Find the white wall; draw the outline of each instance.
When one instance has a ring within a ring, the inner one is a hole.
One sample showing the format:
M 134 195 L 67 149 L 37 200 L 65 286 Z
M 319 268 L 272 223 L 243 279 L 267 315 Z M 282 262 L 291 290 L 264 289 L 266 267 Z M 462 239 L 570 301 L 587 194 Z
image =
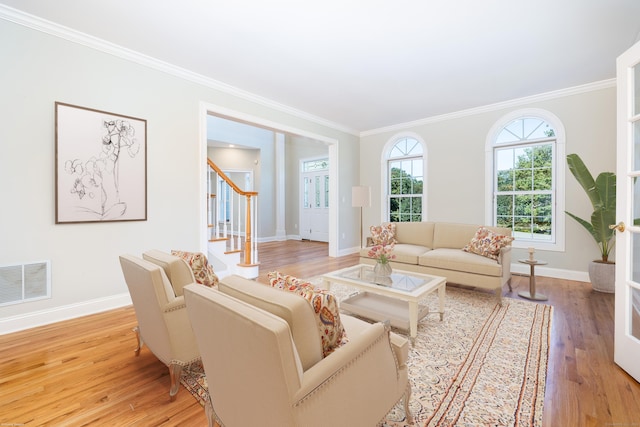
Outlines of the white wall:
M 381 198 L 382 194 L 380 175 L 370 171 L 380 165 L 383 145 L 396 135 L 404 131 L 415 132 L 425 140 L 428 150 L 426 182 L 427 190 L 427 220 L 485 224 L 485 144 L 487 135 L 495 122 L 510 111 L 525 108 L 542 108 L 554 114 L 562 121 L 566 131 L 566 154 L 578 153 L 595 176 L 602 171 L 615 171 L 616 159 L 616 87 L 606 87 L 597 90 L 557 97 L 537 102 L 526 103 L 516 106 L 437 120 L 371 134 L 361 138 L 360 162 L 362 166 L 360 176 L 361 183 L 372 187 L 372 207 L 364 210 L 364 220 L 365 228 L 382 220 Z M 566 252 L 538 252 L 539 258 L 549 261 L 548 268 L 558 270 L 567 277 L 586 272 L 589 261 L 599 258 L 599 251 L 591 236 L 572 219 L 566 218 Z M 567 168 L 566 175 L 566 210 L 588 218 L 592 210 L 588 199 Z M 517 259 L 526 257 L 524 250 L 514 248 L 513 255 L 517 267 Z
M 0 184 L 2 188 L 2 208 L 0 212 L 0 266 L 51 259 L 52 299 L 0 307 L 0 333 L 124 304 L 128 295 L 118 261 L 118 255 L 124 253 L 139 254 L 148 248 L 197 250 L 200 243 L 201 174 L 200 115 L 201 102 L 219 105 L 337 140 L 341 170 L 352 159 L 357 164 L 358 149 L 357 137 L 239 97 L 70 41 L 0 19 L 0 107 L 1 127 Z M 54 225 L 54 137 L 54 105 L 56 101 L 147 119 L 147 179 L 148 221 Z M 346 232 L 346 240 L 337 242 L 339 250 L 350 247 L 346 242 L 357 238 L 349 228 L 342 230 L 341 224 L 351 224 L 356 214 L 340 205 L 338 215 L 339 233 Z M 341 174 L 339 192 L 342 198 L 349 194 L 357 175 Z

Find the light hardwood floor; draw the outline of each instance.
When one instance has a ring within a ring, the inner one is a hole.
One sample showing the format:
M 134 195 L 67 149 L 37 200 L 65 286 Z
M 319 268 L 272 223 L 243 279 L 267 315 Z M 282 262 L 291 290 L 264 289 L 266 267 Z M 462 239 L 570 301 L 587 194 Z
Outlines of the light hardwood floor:
M 144 348 L 139 357 L 134 357 L 135 340 L 132 330 L 136 323 L 134 309 L 128 307 L 107 312 L 16 333 L 0 336 L 0 425 L 101 426 L 206 426 L 204 410 L 183 387 L 173 402 L 168 399 L 169 370 Z M 538 289 L 549 296 L 548 303 L 554 306 L 553 326 L 544 411 L 544 426 L 640 426 L 640 385 L 613 363 L 613 326 L 614 296 L 593 292 L 587 283 L 538 277 Z M 289 241 L 262 244 L 260 248 L 261 263 L 259 281 L 265 281 L 267 272 L 275 269 L 301 277 L 310 277 L 358 263 L 357 255 L 334 258 L 328 258 L 326 243 Z M 513 276 L 513 293 L 507 293 L 506 297 L 517 297 L 517 292 L 528 288 L 528 277 Z

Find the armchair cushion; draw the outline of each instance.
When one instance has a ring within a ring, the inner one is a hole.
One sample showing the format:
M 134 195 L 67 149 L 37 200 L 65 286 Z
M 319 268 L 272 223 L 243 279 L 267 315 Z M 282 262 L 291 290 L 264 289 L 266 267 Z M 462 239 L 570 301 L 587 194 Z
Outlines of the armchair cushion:
M 143 252 L 143 259 L 159 266 L 162 267 L 173 288 L 173 291 L 176 296 L 183 296 L 183 287 L 196 281 L 193 273 L 191 269 L 184 259 L 156 249 Z
M 292 292 L 301 296 L 307 300 L 313 309 L 322 344 L 323 358 L 332 353 L 335 349 L 349 341 L 341 321 L 339 310 L 338 302 L 335 296 L 327 290 L 318 288 L 308 282 L 289 275 L 283 275 L 277 271 L 268 273 L 269 280 L 272 287 L 283 290 Z
M 289 325 L 294 342 L 304 370 L 314 365 L 323 358 L 321 342 L 317 327 L 314 313 L 307 301 L 295 294 L 278 290 L 266 285 L 235 275 L 230 275 L 221 280 L 218 287 L 219 291 L 240 300 L 273 314 L 285 320 Z
M 205 255 L 199 252 L 191 252 L 175 250 L 171 250 L 171 254 L 180 257 L 185 260 L 192 270 L 195 278 L 196 282 L 209 287 L 216 286 L 219 281 L 217 276 L 214 272 L 212 266 L 208 264 L 208 261 Z

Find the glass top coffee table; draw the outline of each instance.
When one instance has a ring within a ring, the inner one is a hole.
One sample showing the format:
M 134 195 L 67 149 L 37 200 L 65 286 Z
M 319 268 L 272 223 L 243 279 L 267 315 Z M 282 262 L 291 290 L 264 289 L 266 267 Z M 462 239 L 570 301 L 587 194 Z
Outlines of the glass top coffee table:
M 322 279 L 325 288 L 329 290 L 332 282 L 353 287 L 363 291 L 342 301 L 339 306 L 345 310 L 370 319 L 378 321 L 389 320 L 393 326 L 403 329 L 408 329 L 412 340 L 417 336 L 417 322 L 428 313 L 428 308 L 419 305 L 419 301 L 431 292 L 438 291 L 440 320 L 443 320 L 446 278 L 442 277 L 393 269 L 391 276 L 383 278 L 374 276 L 372 265 L 360 264 L 323 275 Z

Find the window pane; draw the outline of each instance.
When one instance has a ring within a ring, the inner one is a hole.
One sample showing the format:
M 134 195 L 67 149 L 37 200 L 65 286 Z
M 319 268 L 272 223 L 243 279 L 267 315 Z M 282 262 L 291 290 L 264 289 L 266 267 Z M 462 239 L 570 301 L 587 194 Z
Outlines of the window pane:
M 532 196 L 530 195 L 515 195 L 515 202 L 514 211 L 515 215 L 522 216 L 531 216 Z
M 631 178 L 633 183 L 632 194 L 633 218 L 640 218 L 640 180 L 636 177 Z
M 636 121 L 633 126 L 633 154 L 632 154 L 634 161 L 634 170 L 640 170 L 640 121 Z
M 307 208 L 309 207 L 309 188 L 311 185 L 311 178 L 309 178 L 305 177 L 304 182 L 304 187 L 303 194 L 302 198 L 303 198 L 304 207 Z
M 640 114 L 640 65 L 636 65 L 634 68 L 634 103 L 633 115 L 637 115 Z
M 496 226 L 501 227 L 509 228 L 513 228 L 513 223 L 514 217 L 510 216 L 497 216 Z
M 523 170 L 515 170 L 515 191 L 531 191 L 533 187 L 533 178 L 531 169 L 527 169 Z
M 539 194 L 533 196 L 532 215 L 541 217 L 543 216 L 547 217 L 551 217 L 552 213 L 552 199 L 551 194 Z
M 552 188 L 552 168 L 541 168 L 539 169 L 534 169 L 533 174 L 534 172 L 533 182 L 534 190 L 538 191 L 551 190 Z
M 515 175 L 513 170 L 505 170 L 503 171 L 498 171 L 497 182 L 497 191 L 514 191 L 514 177 Z
M 315 207 L 318 208 L 321 206 L 320 201 L 320 178 L 321 177 L 317 176 L 315 178 Z
M 497 198 L 497 216 L 511 216 L 513 213 L 514 195 L 498 195 Z
M 325 175 L 324 185 L 325 191 L 324 198 L 325 196 L 325 203 L 324 201 L 325 208 L 328 208 L 329 206 L 329 176 L 327 175 Z

